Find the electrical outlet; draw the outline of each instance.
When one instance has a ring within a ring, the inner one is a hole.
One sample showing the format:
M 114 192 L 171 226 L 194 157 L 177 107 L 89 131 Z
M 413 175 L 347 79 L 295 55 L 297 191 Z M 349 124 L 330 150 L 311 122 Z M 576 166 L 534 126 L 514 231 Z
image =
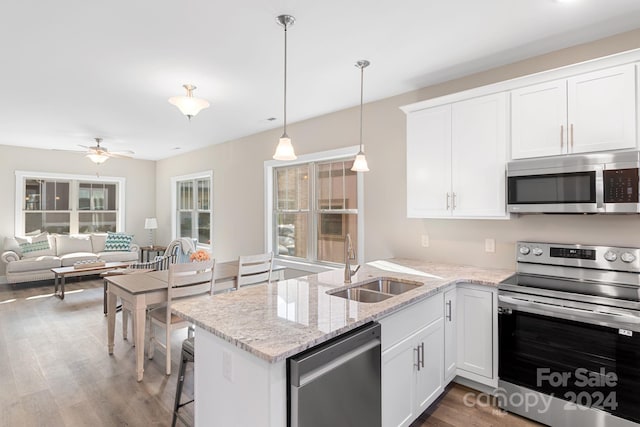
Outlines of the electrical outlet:
M 421 243 L 422 247 L 429 247 L 430 243 L 429 241 L 429 237 L 427 234 L 423 234 L 421 237 Z
M 491 238 L 486 238 L 485 241 L 485 252 L 491 253 L 495 253 L 495 239 Z
M 233 375 L 232 362 L 232 357 L 231 353 L 225 350 L 223 350 L 222 355 L 222 369 L 223 377 L 230 381 L 231 382 L 233 382 L 232 375 Z

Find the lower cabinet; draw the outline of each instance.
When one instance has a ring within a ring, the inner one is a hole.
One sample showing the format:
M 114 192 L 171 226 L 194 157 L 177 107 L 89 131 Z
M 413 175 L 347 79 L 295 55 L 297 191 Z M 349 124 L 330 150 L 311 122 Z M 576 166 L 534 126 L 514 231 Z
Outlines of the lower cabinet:
M 443 392 L 444 382 L 444 355 L 443 351 L 444 329 L 442 314 L 442 293 L 413 306 L 389 317 L 381 320 L 383 342 L 382 365 L 382 426 L 408 426 Z M 399 335 L 394 333 L 400 326 L 407 334 L 397 341 L 385 344 L 385 329 L 393 331 L 388 335 L 395 338 Z M 420 312 L 420 316 L 410 315 L 416 310 Z M 421 324 L 416 323 L 416 317 L 421 317 Z M 428 323 L 423 327 L 425 319 Z
M 496 294 L 493 289 L 479 289 L 470 285 L 460 285 L 457 290 L 457 314 L 456 318 L 457 354 L 457 374 L 465 378 L 491 386 L 497 386 L 497 319 Z
M 444 373 L 445 385 L 453 380 L 456 375 L 457 367 L 457 287 L 444 292 Z

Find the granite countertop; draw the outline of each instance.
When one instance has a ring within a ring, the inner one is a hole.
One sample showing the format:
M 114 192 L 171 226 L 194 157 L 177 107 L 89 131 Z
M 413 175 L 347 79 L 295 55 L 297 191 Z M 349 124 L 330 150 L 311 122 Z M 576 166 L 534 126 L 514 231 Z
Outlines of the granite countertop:
M 171 304 L 173 312 L 215 335 L 260 358 L 272 363 L 280 361 L 361 325 L 379 319 L 408 305 L 432 295 L 449 286 L 461 282 L 493 286 L 511 275 L 513 271 L 481 268 L 406 259 L 392 259 L 370 262 L 362 266 L 349 285 L 344 285 L 344 270 L 340 269 L 272 283 L 268 285 L 249 286 L 233 292 L 181 301 Z M 361 303 L 329 295 L 325 292 L 356 285 L 360 282 L 379 277 L 389 277 L 423 283 L 420 287 L 377 303 Z

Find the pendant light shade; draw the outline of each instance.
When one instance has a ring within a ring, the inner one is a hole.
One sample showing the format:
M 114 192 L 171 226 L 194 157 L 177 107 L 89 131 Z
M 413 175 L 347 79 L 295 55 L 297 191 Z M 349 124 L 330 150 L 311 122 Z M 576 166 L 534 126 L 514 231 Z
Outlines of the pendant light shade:
M 193 97 L 193 92 L 196 88 L 194 85 L 188 84 L 183 85 L 187 92 L 187 96 L 176 96 L 169 98 L 168 102 L 171 104 L 176 106 L 189 120 L 196 115 L 202 110 L 210 106 L 209 102 L 203 99 Z
M 360 138 L 359 151 L 357 154 L 352 167 L 351 170 L 357 172 L 365 172 L 369 171 L 367 161 L 364 153 L 363 146 L 363 139 L 362 135 L 363 131 L 363 72 L 366 67 L 370 65 L 370 62 L 366 60 L 359 60 L 355 65 L 360 69 L 361 73 L 360 110 Z
M 279 140 L 275 153 L 273 157 L 276 160 L 284 160 L 282 161 L 294 160 L 298 157 L 295 154 L 294 149 L 291 143 L 291 140 L 286 131 L 287 123 L 287 30 L 295 21 L 295 17 L 288 15 L 281 15 L 276 18 L 278 23 L 284 27 L 284 120 L 283 133 Z

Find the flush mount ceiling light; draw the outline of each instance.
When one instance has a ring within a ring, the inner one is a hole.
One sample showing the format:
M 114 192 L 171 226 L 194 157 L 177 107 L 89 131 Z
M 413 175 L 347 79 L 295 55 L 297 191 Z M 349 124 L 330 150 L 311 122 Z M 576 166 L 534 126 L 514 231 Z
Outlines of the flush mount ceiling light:
M 287 30 L 295 21 L 295 17 L 288 15 L 281 15 L 276 18 L 278 23 L 284 27 L 284 122 L 283 133 L 276 148 L 276 151 L 273 157 L 276 160 L 294 160 L 298 157 L 295 154 L 294 149 L 291 143 L 291 140 L 286 131 L 287 119 L 287 38 Z
M 208 101 L 193 96 L 193 92 L 196 88 L 196 86 L 189 84 L 183 85 L 187 92 L 187 96 L 176 96 L 169 98 L 168 102 L 171 104 L 176 106 L 183 114 L 187 116 L 189 120 L 203 109 L 208 108 L 210 105 Z
M 357 172 L 365 172 L 369 171 L 369 170 L 363 149 L 363 136 L 362 138 L 363 130 L 363 76 L 364 68 L 370 65 L 370 62 L 366 60 L 361 60 L 356 62 L 355 66 L 359 68 L 361 76 L 360 95 L 360 124 L 359 151 L 357 154 L 352 167 L 351 170 Z

